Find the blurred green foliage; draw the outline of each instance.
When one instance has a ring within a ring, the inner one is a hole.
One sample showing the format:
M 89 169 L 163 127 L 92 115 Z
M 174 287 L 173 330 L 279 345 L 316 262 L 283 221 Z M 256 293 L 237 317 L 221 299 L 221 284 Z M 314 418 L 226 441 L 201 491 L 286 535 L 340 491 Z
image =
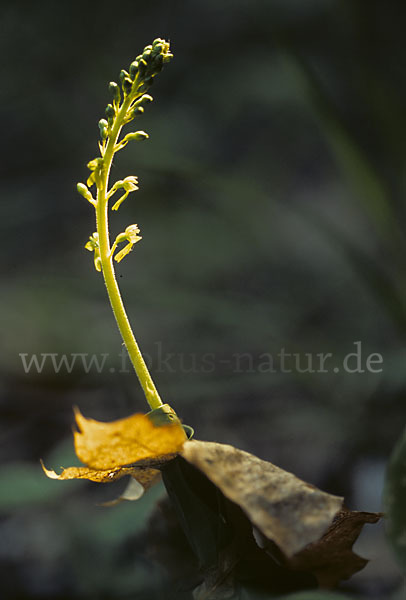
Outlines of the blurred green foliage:
M 377 507 L 356 505 L 363 492 L 357 468 L 368 460 L 377 475 L 370 502 L 380 497 L 382 480 L 380 468 L 404 427 L 406 305 L 404 212 L 406 139 L 404 106 L 406 101 L 404 31 L 405 7 L 399 3 L 323 0 L 270 0 L 121 2 L 118 19 L 111 3 L 21 2 L 2 4 L 0 47 L 4 59 L 0 100 L 3 106 L 2 213 L 1 376 L 1 417 L 0 572 L 9 597 L 92 597 L 161 598 L 164 590 L 148 588 L 147 580 L 158 578 L 140 543 L 130 543 L 145 515 L 139 505 L 95 510 L 93 486 L 55 487 L 43 477 L 38 462 L 70 436 L 72 405 L 78 404 L 86 415 L 108 420 L 146 409 L 134 375 L 121 373 L 121 345 L 100 278 L 83 247 L 93 229 L 93 214 L 75 191 L 75 183 L 86 176 L 86 163 L 94 154 L 98 120 L 109 98 L 107 83 L 156 36 L 170 38 L 175 58 L 150 93 L 157 98 L 142 120 L 151 140 L 131 149 L 116 160 L 113 176 L 139 175 L 140 190 L 112 221 L 113 235 L 129 222 L 138 222 L 144 239 L 117 273 L 141 349 L 151 356 L 152 371 L 161 394 L 196 431 L 197 437 L 232 443 L 255 453 L 334 493 L 346 495 L 353 508 L 373 510 Z M 232 369 L 234 354 L 248 353 L 257 359 L 263 353 L 332 353 L 337 367 L 360 339 L 363 357 L 378 351 L 384 358 L 381 373 L 298 373 L 260 373 L 257 368 Z M 77 368 L 71 373 L 24 374 L 19 353 L 109 353 L 108 368 L 100 374 Z M 372 568 L 352 581 L 349 589 L 369 598 L 388 598 L 399 584 L 399 572 L 387 558 L 376 577 Z M 201 362 L 206 352 L 215 354 L 215 369 L 206 373 Z M 159 368 L 160 352 L 174 355 L 168 366 Z M 117 576 L 122 555 L 127 574 Z M 12 587 L 28 573 L 23 588 Z M 378 538 L 375 556 L 383 552 Z
M 406 498 L 406 429 L 395 447 L 390 458 L 387 471 L 384 500 L 385 500 L 385 509 L 387 516 L 387 529 L 388 537 L 401 566 L 404 573 L 406 573 L 406 516 L 405 512 Z

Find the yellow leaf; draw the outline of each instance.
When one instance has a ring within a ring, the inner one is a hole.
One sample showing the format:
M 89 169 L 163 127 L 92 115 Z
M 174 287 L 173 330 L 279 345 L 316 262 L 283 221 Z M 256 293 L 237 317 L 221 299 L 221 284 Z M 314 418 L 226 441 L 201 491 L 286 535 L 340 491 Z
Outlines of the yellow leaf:
M 185 433 L 181 424 L 175 416 L 172 422 L 159 424 L 159 418 L 141 414 L 135 414 L 129 417 L 111 422 L 101 422 L 86 418 L 75 408 L 75 417 L 78 430 L 74 432 L 75 451 L 78 457 L 86 466 L 66 468 L 59 474 L 52 470 L 48 469 L 42 464 L 43 470 L 49 478 L 61 480 L 80 479 L 85 479 L 101 483 L 111 482 L 128 475 L 134 477 L 146 490 L 156 482 L 160 474 L 159 467 L 175 457 L 182 447 L 186 439 Z M 171 408 L 164 405 L 161 417 L 165 417 L 165 407 L 169 413 Z M 122 499 L 128 499 L 129 495 L 124 495 Z
M 148 416 L 140 413 L 112 422 L 102 422 L 85 418 L 77 408 L 74 413 L 79 431 L 74 431 L 74 438 L 76 454 L 81 461 L 91 468 L 101 470 L 112 469 L 134 463 L 141 460 L 160 457 L 178 452 L 186 440 L 186 436 L 179 421 L 172 423 L 158 426 L 154 424 Z
M 133 467 L 128 467 L 105 470 L 97 470 L 86 467 L 70 467 L 65 469 L 58 475 L 54 470 L 48 469 L 41 463 L 44 471 L 47 476 L 52 479 L 62 480 L 79 479 L 85 479 L 100 483 L 112 482 L 124 476 L 133 474 L 137 469 Z

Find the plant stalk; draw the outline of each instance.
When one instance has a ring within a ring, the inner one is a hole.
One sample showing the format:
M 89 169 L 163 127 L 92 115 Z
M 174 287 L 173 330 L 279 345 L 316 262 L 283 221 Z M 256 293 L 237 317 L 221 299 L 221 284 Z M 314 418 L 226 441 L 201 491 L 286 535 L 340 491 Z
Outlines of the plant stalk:
M 144 360 L 133 332 L 122 300 L 120 290 L 115 275 L 110 243 L 108 224 L 108 202 L 107 198 L 109 177 L 114 153 L 114 148 L 123 126 L 123 119 L 134 97 L 130 93 L 125 99 L 120 109 L 109 137 L 103 158 L 103 168 L 100 186 L 97 186 L 96 219 L 99 242 L 101 264 L 104 280 L 111 306 L 122 338 L 149 405 L 152 410 L 159 408 L 163 404 Z

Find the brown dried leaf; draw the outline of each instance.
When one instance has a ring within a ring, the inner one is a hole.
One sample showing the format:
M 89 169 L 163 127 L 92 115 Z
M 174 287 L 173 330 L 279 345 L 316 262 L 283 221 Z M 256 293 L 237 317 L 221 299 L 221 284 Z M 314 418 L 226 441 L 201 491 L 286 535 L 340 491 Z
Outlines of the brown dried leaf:
M 320 587 L 327 588 L 333 588 L 341 579 L 347 579 L 366 565 L 368 560 L 357 555 L 351 550 L 365 523 L 376 523 L 381 517 L 383 513 L 374 513 L 354 511 L 350 511 L 344 507 L 335 517 L 329 528 L 321 539 L 310 545 L 288 561 L 289 567 L 302 571 L 311 571 L 317 577 Z
M 231 544 L 226 550 L 236 561 L 235 577 L 240 578 L 244 555 L 260 567 L 258 573 L 262 573 L 260 554 L 268 556 L 280 570 L 279 574 L 282 578 L 278 584 L 283 585 L 283 577 L 289 582 L 301 575 L 311 577 L 323 588 L 333 588 L 340 580 L 348 578 L 365 566 L 368 561 L 352 552 L 352 547 L 365 523 L 376 523 L 382 515 L 377 513 L 350 511 L 342 506 L 342 498 L 330 495 L 300 480 L 293 475 L 265 461 L 230 446 L 207 442 L 190 441 L 185 443 L 182 453 L 183 458 L 202 472 L 233 504 L 248 520 L 257 545 L 262 551 L 256 556 L 252 546 L 252 536 L 247 536 L 243 522 L 235 512 L 233 519 L 233 529 L 240 532 L 241 539 L 237 543 L 237 550 Z M 269 578 L 272 565 L 264 562 L 263 567 Z M 269 585 L 276 585 L 277 574 L 276 570 L 272 575 Z M 218 566 L 217 578 L 220 582 L 225 574 Z
M 342 507 L 343 499 L 324 492 L 266 461 L 231 446 L 210 442 L 195 441 L 186 441 L 181 454 L 188 462 L 202 471 L 221 491 L 230 500 L 239 505 L 254 526 L 269 540 L 275 543 L 286 557 L 291 557 L 304 549 L 307 545 L 320 539 L 329 527 L 334 517 Z

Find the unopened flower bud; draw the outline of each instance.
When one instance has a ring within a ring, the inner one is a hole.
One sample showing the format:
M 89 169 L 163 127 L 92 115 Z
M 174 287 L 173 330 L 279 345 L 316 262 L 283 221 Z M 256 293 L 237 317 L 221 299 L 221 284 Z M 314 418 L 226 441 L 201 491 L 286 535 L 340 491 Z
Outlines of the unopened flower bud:
M 112 95 L 113 96 L 113 100 L 117 102 L 120 102 L 121 96 L 120 89 L 116 82 L 110 82 L 109 85 L 109 91 Z
M 144 107 L 142 106 L 136 106 L 132 112 L 132 117 L 134 118 L 141 115 L 144 111 Z
M 139 76 L 142 77 L 144 76 L 147 66 L 147 62 L 145 61 L 143 57 L 141 57 L 141 59 L 137 62 L 139 63 L 138 70 Z
M 149 103 L 153 101 L 153 97 L 148 94 L 144 94 L 138 99 L 134 105 L 134 107 L 136 107 L 144 105 Z
M 138 89 L 141 92 L 147 91 L 151 86 L 153 83 L 153 76 L 146 77 L 143 83 Z
M 154 65 L 154 69 L 158 72 L 162 69 L 163 63 L 163 55 L 161 54 L 157 54 L 159 55 L 155 56 L 153 64 Z
M 138 61 L 133 61 L 130 66 L 130 68 L 129 70 L 131 78 L 134 79 L 138 71 L 138 65 L 139 67 Z
M 129 94 L 131 90 L 133 82 L 132 81 L 129 77 L 127 77 L 123 79 L 122 84 L 123 91 L 125 94 Z
M 105 119 L 101 119 L 98 124 L 100 133 L 101 139 L 104 140 L 107 138 L 108 130 L 108 123 Z
M 144 51 L 142 56 L 143 60 L 144 60 L 148 63 L 150 59 L 151 55 L 151 50 L 149 49 Z
M 114 118 L 115 114 L 115 110 L 113 106 L 110 104 L 108 104 L 105 110 L 105 112 L 106 116 L 110 119 Z
M 78 193 L 84 197 L 84 198 L 90 202 L 94 202 L 93 196 L 92 195 L 90 191 L 85 184 L 81 183 L 77 183 L 77 189 Z
M 129 77 L 129 73 L 125 70 L 121 70 L 119 77 L 121 83 L 123 83 L 124 79 L 127 77 Z
M 154 45 L 151 52 L 151 56 L 154 57 L 159 54 L 163 51 L 163 47 L 162 43 L 157 43 L 159 44 Z
M 147 139 L 149 137 L 147 133 L 143 131 L 136 131 L 138 132 L 133 132 L 126 135 L 124 139 L 127 141 L 139 141 Z

